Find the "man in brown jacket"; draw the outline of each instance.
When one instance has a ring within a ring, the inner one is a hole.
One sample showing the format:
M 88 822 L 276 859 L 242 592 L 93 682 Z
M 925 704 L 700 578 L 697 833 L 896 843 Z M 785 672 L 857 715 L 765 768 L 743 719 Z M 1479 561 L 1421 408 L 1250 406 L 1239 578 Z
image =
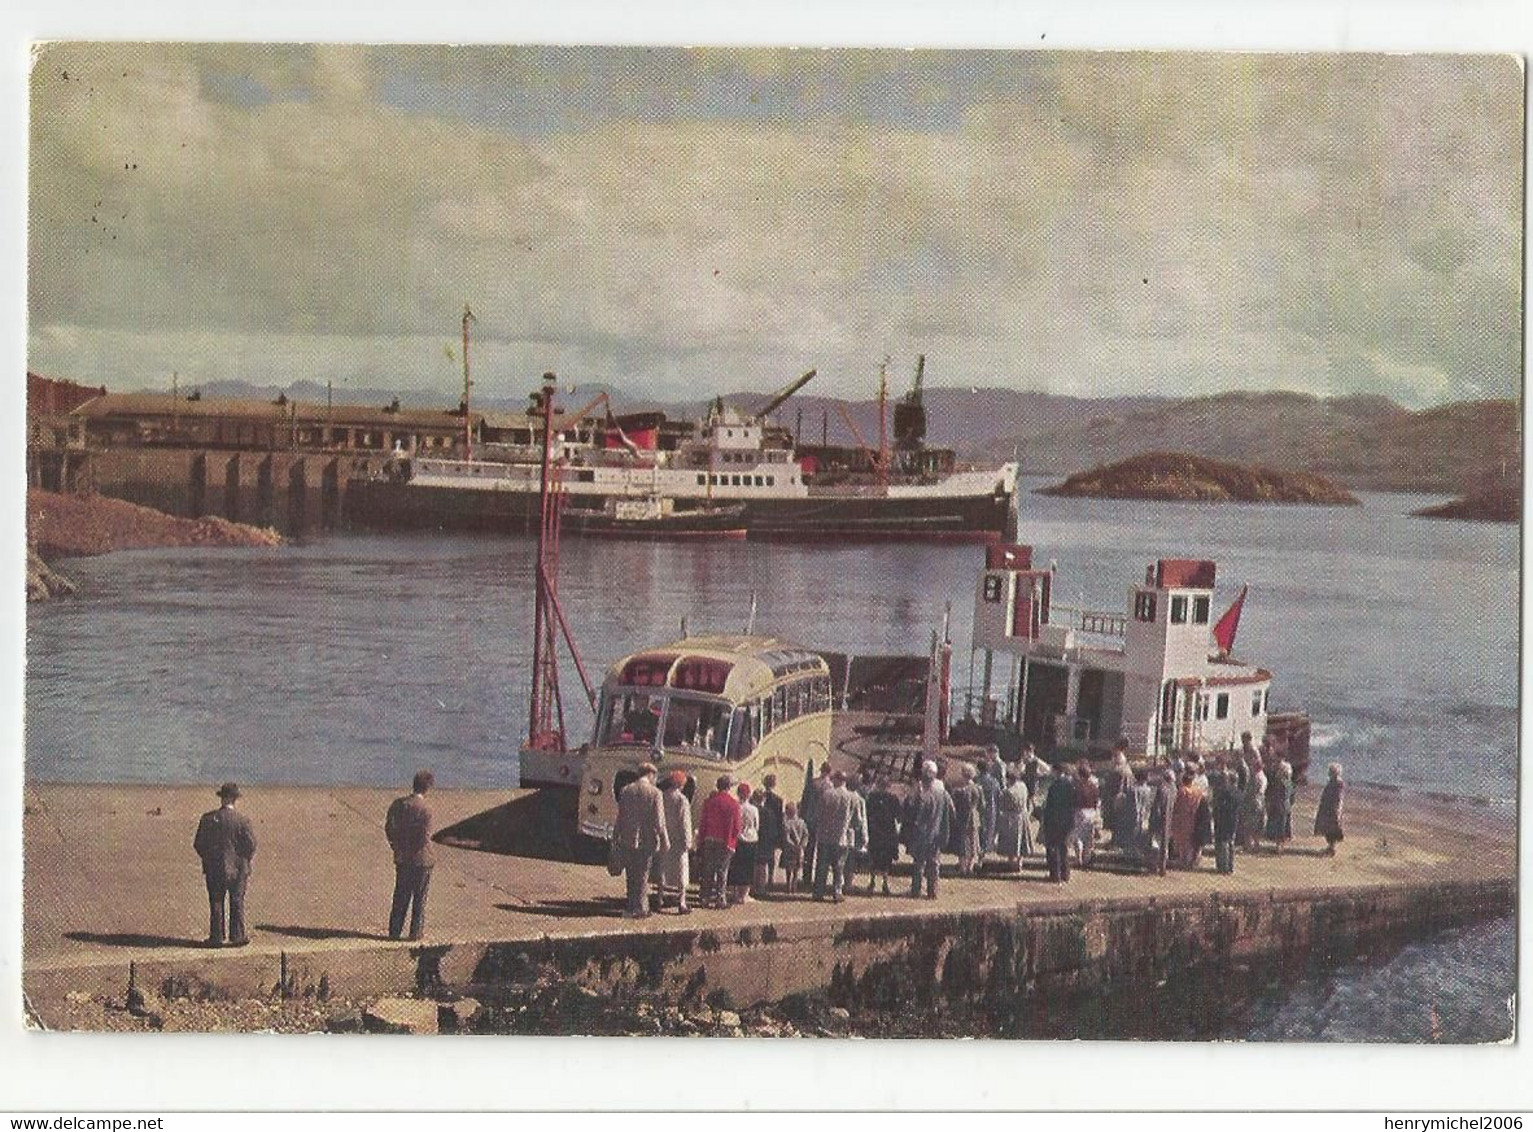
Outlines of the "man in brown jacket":
M 655 784 L 657 769 L 651 762 L 639 766 L 640 777 L 625 787 L 619 796 L 617 817 L 612 837 L 615 849 L 620 853 L 626 875 L 627 905 L 623 914 L 625 918 L 643 918 L 649 916 L 648 883 L 654 858 L 669 847 L 662 793 Z
M 389 927 L 390 938 L 398 941 L 403 931 L 406 912 L 410 911 L 410 940 L 420 940 L 423 934 L 425 905 L 434 861 L 431 837 L 432 817 L 424 797 L 435 782 L 430 770 L 422 770 L 414 776 L 411 794 L 394 800 L 387 813 L 384 831 L 394 854 L 396 877 Z
M 228 944 L 235 947 L 244 946 L 249 942 L 244 913 L 244 898 L 256 844 L 250 820 L 236 811 L 235 804 L 240 795 L 239 787 L 231 781 L 219 787 L 220 808 L 205 813 L 200 820 L 193 847 L 201 860 L 210 907 L 208 947 L 221 947 L 225 940 L 225 900 L 228 906 Z

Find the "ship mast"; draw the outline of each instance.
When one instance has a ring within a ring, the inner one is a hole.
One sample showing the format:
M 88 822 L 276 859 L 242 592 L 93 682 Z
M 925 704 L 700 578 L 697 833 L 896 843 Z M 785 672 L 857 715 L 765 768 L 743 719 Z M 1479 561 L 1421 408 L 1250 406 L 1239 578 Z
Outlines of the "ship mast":
M 887 370 L 891 360 L 887 355 L 880 367 L 879 406 L 879 441 L 877 475 L 880 485 L 888 485 L 889 457 L 886 412 L 888 388 Z
M 469 349 L 470 339 L 469 324 L 476 319 L 467 303 L 465 305 L 462 317 L 462 346 L 463 378 L 464 382 L 462 404 L 464 419 L 465 459 L 471 460 L 473 455 L 472 431 L 470 411 L 470 394 L 471 386 Z

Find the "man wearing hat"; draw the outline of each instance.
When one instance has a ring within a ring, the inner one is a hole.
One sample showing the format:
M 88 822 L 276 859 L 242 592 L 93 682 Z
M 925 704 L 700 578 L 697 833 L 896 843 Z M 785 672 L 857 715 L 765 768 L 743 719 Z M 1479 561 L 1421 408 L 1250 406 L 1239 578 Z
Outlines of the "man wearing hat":
M 227 898 L 227 933 L 229 946 L 245 946 L 249 942 L 244 913 L 244 897 L 256 844 L 249 819 L 236 811 L 235 804 L 240 795 L 238 785 L 227 781 L 216 791 L 222 803 L 220 808 L 205 813 L 200 820 L 193 846 L 201 860 L 210 906 L 208 946 L 224 946 L 226 931 L 225 902 Z

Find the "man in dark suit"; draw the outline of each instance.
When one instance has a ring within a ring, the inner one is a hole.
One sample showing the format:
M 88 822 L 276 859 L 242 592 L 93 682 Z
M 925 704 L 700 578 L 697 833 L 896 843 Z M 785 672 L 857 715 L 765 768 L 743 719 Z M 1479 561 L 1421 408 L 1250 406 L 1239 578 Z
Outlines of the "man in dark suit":
M 434 784 L 434 776 L 428 769 L 414 775 L 411 794 L 397 799 L 391 805 L 386 815 L 385 834 L 394 854 L 396 878 L 390 918 L 389 933 L 391 939 L 398 940 L 402 935 L 406 913 L 410 912 L 410 940 L 420 940 L 423 934 L 425 905 L 434 861 L 431 837 L 432 817 L 424 797 Z
M 229 946 L 240 947 L 249 943 L 244 911 L 244 897 L 256 845 L 250 820 L 236 811 L 235 804 L 240 795 L 239 787 L 230 781 L 218 789 L 221 807 L 202 815 L 192 846 L 201 859 L 210 907 L 208 947 L 224 946 L 226 931 L 225 904 L 227 899 L 227 933 Z
M 1074 826 L 1078 800 L 1077 791 L 1078 783 L 1077 776 L 1070 773 L 1068 765 L 1057 768 L 1054 779 L 1048 786 L 1041 814 L 1041 831 L 1046 850 L 1051 883 L 1067 883 L 1070 879 L 1070 861 L 1069 844 Z
M 649 914 L 648 883 L 654 857 L 668 848 L 669 841 L 662 794 L 655 783 L 658 768 L 647 762 L 639 767 L 639 778 L 625 786 L 618 799 L 618 812 L 613 834 L 613 842 L 624 864 L 627 896 L 624 918 L 646 918 Z

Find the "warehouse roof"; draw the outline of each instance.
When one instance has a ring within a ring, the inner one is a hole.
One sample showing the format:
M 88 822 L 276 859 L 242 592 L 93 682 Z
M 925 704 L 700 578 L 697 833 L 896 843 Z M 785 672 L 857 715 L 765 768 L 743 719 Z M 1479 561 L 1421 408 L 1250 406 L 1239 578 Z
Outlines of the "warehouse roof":
M 169 417 L 250 420 L 278 422 L 293 418 L 303 423 L 386 428 L 413 427 L 462 428 L 462 415 L 446 411 L 403 408 L 397 411 L 364 405 L 336 404 L 329 408 L 322 402 L 292 401 L 281 404 L 269 401 L 226 399 L 189 399 L 154 393 L 110 393 L 92 398 L 73 412 L 90 420 L 112 417 Z M 474 412 L 473 417 L 479 420 L 482 415 Z

